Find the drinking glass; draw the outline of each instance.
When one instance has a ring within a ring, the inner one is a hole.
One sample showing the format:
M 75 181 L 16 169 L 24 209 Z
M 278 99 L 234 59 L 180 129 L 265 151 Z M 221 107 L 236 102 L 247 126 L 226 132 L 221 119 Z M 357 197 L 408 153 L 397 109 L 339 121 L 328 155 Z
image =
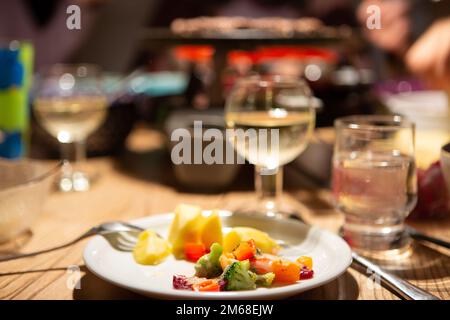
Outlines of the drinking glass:
M 355 250 L 370 256 L 383 258 L 404 252 L 409 248 L 409 239 L 404 231 L 404 220 L 415 206 L 417 199 L 416 169 L 414 155 L 414 124 L 399 116 L 350 116 L 335 120 L 336 137 L 333 160 L 333 190 L 336 206 L 345 216 L 342 232 L 344 237 Z
M 93 174 L 89 175 L 86 170 L 84 163 L 86 159 L 86 138 L 100 126 L 106 116 L 107 100 L 105 93 L 101 90 L 100 77 L 100 70 L 96 65 L 81 64 L 71 65 L 57 64 L 39 76 L 35 93 L 34 112 L 39 123 L 53 136 L 59 141 L 61 150 L 61 157 L 65 160 L 61 176 L 58 182 L 58 186 L 61 191 L 85 191 L 89 189 L 92 182 Z M 73 159 L 73 164 L 69 162 Z
M 275 75 L 271 76 L 252 75 L 238 80 L 231 91 L 227 99 L 225 114 L 229 142 L 233 145 L 239 157 L 244 158 L 255 166 L 255 187 L 259 199 L 257 208 L 248 208 L 244 211 L 251 211 L 270 216 L 279 216 L 286 212 L 279 200 L 282 189 L 282 166 L 294 160 L 306 147 L 313 132 L 315 121 L 315 112 L 309 87 L 303 80 L 292 77 Z

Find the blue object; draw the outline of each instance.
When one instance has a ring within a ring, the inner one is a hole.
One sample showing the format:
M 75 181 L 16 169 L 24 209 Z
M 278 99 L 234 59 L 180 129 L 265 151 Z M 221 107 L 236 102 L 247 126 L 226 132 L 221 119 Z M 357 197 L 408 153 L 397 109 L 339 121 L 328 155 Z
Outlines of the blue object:
M 157 72 L 153 73 L 148 73 L 138 76 L 131 80 L 129 89 L 132 94 L 144 94 L 150 96 L 156 97 L 182 94 L 186 90 L 189 80 L 186 74 L 179 72 Z
M 0 47 L 0 157 L 13 159 L 23 157 L 25 149 L 24 135 L 25 129 L 23 118 L 27 113 L 25 108 L 28 108 L 24 95 L 28 93 L 25 87 L 25 71 L 21 46 L 17 49 L 13 49 L 6 47 Z
M 2 131 L 0 131 L 0 157 L 12 159 L 19 158 L 23 155 L 23 151 L 22 134 L 21 132 L 17 132 L 9 133 Z
M 11 50 L 3 48 L 0 48 L 0 91 L 14 86 L 18 87 L 22 86 L 24 78 L 24 69 L 22 64 L 19 59 L 19 50 Z

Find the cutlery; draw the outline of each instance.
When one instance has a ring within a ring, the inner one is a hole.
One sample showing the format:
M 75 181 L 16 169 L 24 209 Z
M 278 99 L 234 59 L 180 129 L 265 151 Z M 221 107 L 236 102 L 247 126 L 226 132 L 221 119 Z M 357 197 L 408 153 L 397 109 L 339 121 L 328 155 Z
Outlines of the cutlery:
M 389 272 L 381 268 L 381 267 L 356 253 L 357 252 L 352 251 L 352 257 L 354 262 L 359 265 L 364 267 L 380 277 L 381 280 L 390 288 L 404 299 L 413 300 L 440 300 L 439 298 L 425 291 Z M 305 224 L 308 225 L 299 215 L 295 213 L 289 214 L 289 218 L 294 219 L 300 221 Z
M 116 249 L 122 251 L 132 251 L 137 239 L 138 234 L 144 230 L 142 228 L 123 222 L 107 222 L 93 227 L 75 239 L 67 243 L 61 245 L 46 249 L 29 253 L 5 255 L 0 257 L 0 262 L 12 260 L 39 255 L 68 247 L 86 238 L 96 235 L 101 235 Z
M 352 251 L 352 255 L 353 261 L 369 270 L 375 274 L 377 274 L 384 283 L 395 292 L 405 299 L 412 300 L 440 300 L 439 298 L 419 288 L 405 280 L 402 279 L 395 275 L 384 270 L 374 263 Z
M 450 242 L 444 240 L 429 236 L 420 232 L 415 229 L 411 227 L 407 226 L 406 228 L 406 232 L 408 233 L 410 237 L 418 241 L 425 241 L 450 249 Z

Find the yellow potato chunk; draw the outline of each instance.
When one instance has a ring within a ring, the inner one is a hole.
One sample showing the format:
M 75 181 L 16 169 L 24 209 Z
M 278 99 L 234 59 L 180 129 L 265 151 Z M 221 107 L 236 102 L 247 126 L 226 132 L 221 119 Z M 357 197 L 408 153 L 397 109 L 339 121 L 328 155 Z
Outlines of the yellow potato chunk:
M 222 226 L 220 218 L 216 212 L 214 212 L 208 217 L 204 217 L 203 224 L 201 232 L 201 240 L 203 244 L 204 244 L 206 248 L 210 248 L 211 245 L 216 242 L 222 244 L 223 237 L 222 232 Z
M 160 237 L 154 232 L 150 230 L 147 230 L 140 233 L 137 243 L 133 250 L 133 256 L 136 262 L 140 264 L 147 265 L 155 265 L 161 263 L 171 252 L 171 248 L 169 243 L 164 239 Z
M 170 228 L 168 239 L 172 246 L 172 252 L 177 259 L 181 259 L 184 258 L 184 250 L 186 243 L 203 243 L 207 249 L 215 242 L 222 243 L 222 226 L 219 216 L 214 212 L 208 216 L 203 216 L 201 207 L 183 204 L 180 204 L 175 210 L 175 216 Z
M 201 236 L 200 232 L 203 220 L 201 207 L 184 204 L 179 204 L 175 210 L 175 216 L 170 227 L 168 239 L 172 246 L 172 251 L 175 257 L 179 259 L 184 258 L 184 251 L 185 243 L 191 242 L 196 243 L 201 242 Z
M 234 227 L 230 232 L 226 234 L 224 238 L 223 243 L 224 252 L 231 252 L 243 241 L 247 241 L 253 239 L 257 248 L 261 250 L 264 253 L 275 254 L 280 248 L 278 244 L 266 233 L 257 229 L 248 227 Z

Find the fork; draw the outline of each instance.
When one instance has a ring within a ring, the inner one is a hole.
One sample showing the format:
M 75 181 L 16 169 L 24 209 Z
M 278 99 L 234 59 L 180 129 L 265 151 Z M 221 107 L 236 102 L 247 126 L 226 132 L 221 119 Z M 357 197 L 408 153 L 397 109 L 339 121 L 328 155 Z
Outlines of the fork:
M 145 229 L 123 222 L 114 221 L 112 222 L 106 222 L 93 227 L 73 240 L 64 244 L 50 248 L 29 253 L 5 255 L 6 256 L 0 256 L 0 262 L 18 259 L 21 258 L 30 257 L 50 252 L 68 247 L 86 238 L 96 235 L 101 235 L 116 249 L 122 251 L 131 251 L 133 248 L 137 240 L 137 235 Z

